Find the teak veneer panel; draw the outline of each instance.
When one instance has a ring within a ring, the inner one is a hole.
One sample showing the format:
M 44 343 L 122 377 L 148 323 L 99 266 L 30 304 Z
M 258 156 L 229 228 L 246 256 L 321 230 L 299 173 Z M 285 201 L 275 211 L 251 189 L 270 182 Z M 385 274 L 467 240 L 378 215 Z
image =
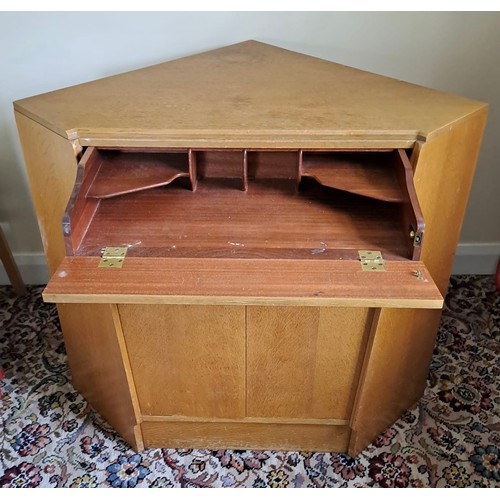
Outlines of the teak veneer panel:
M 411 147 L 416 141 L 446 131 L 446 126 L 485 106 L 481 103 L 253 41 L 242 43 L 41 95 L 17 101 L 14 109 L 43 124 L 63 137 L 79 140 L 82 145 L 154 145 L 150 142 L 175 147 L 298 147 L 328 148 L 335 147 Z
M 99 257 L 66 257 L 43 292 L 44 300 L 49 302 L 70 303 L 194 304 L 219 305 L 310 305 L 364 307 L 395 307 L 442 308 L 443 299 L 421 262 L 403 261 L 385 262 L 386 272 L 364 272 L 359 261 L 326 261 L 263 259 L 218 259 L 126 258 L 123 267 L 119 269 L 98 267 Z M 421 271 L 423 279 L 417 279 L 415 271 Z
M 100 168 L 96 178 L 86 195 L 90 198 L 107 198 L 146 189 L 167 185 L 180 177 L 189 177 L 188 154 L 171 152 L 142 154 L 131 152 L 124 154 L 117 151 L 114 155 L 109 152 L 103 158 L 104 167 Z
M 369 248 L 383 252 L 385 258 L 397 257 L 418 260 L 420 245 L 415 245 L 410 233 L 422 235 L 424 227 L 413 184 L 413 171 L 404 150 L 369 152 L 335 152 L 228 150 L 184 151 L 163 149 L 143 150 L 104 150 L 100 148 L 88 148 L 79 164 L 76 183 L 63 222 L 68 255 L 100 255 L 104 246 L 128 246 L 130 256 L 223 257 L 295 257 L 320 254 L 324 257 L 346 258 L 342 251 Z M 190 177 L 191 190 L 186 189 L 186 183 L 155 189 L 159 184 L 168 184 L 178 177 Z M 322 157 L 321 173 L 317 175 L 314 165 L 318 157 Z M 396 207 L 387 201 L 398 201 Z M 201 182 L 193 182 L 196 175 Z
M 361 195 L 389 202 L 401 202 L 405 200 L 391 161 L 387 161 L 387 153 L 347 153 L 324 152 L 312 154 L 303 152 L 302 175 L 314 178 L 323 185 Z
M 407 230 L 403 230 L 397 209 L 390 204 L 325 188 L 310 179 L 305 179 L 307 185 L 302 184 L 299 193 L 295 192 L 294 180 L 286 184 L 269 181 L 248 181 L 248 192 L 241 191 L 241 179 L 236 180 L 236 184 L 228 186 L 217 179 L 198 180 L 196 193 L 177 185 L 132 194 L 101 201 L 89 227 L 76 251 L 76 255 L 100 255 L 104 246 L 129 246 L 129 256 L 168 257 L 225 257 L 238 256 L 259 257 L 297 255 L 298 251 L 305 257 L 326 256 L 338 249 L 358 250 L 367 248 L 382 251 L 385 258 L 409 258 Z

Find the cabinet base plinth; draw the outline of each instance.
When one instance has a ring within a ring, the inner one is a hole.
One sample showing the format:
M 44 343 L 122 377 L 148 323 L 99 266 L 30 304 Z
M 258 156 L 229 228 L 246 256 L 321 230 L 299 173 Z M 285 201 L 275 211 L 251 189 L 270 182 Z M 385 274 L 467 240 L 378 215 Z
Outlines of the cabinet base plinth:
M 142 422 L 141 427 L 145 448 L 167 447 L 172 448 L 244 449 L 265 450 L 290 450 L 344 452 L 347 450 L 350 433 L 349 427 L 345 425 L 303 424 L 277 424 L 238 422 Z

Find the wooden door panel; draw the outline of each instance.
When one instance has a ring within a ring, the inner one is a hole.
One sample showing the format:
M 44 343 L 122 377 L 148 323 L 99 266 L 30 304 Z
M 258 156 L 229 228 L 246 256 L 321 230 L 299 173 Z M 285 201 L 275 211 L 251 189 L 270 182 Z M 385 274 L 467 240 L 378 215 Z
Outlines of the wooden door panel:
M 291 307 L 247 307 L 247 417 L 273 417 L 327 419 L 349 419 L 360 366 L 360 359 L 371 324 L 372 312 L 367 308 Z
M 177 415 L 197 417 L 239 418 L 244 416 L 245 406 L 245 307 L 164 305 L 120 305 L 119 310 L 142 415 Z

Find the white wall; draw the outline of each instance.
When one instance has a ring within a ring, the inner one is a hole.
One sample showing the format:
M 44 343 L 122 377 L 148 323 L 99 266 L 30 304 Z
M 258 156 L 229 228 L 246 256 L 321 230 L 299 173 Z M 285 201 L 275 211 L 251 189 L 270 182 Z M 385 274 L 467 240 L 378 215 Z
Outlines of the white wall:
M 0 221 L 28 282 L 40 280 L 41 244 L 29 193 L 13 116 L 12 101 L 44 92 L 249 39 L 255 39 L 326 59 L 490 103 L 490 114 L 477 172 L 461 236 L 461 258 L 468 271 L 488 272 L 500 250 L 500 107 L 500 13 L 367 12 L 238 12 L 72 13 L 12 13 L 0 12 Z M 470 253 L 481 256 L 472 263 Z

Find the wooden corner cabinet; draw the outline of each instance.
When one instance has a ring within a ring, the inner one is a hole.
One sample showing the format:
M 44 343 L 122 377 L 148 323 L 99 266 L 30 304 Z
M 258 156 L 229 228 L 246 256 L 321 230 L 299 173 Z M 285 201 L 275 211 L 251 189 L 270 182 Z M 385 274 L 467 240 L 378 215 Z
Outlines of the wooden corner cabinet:
M 74 385 L 109 423 L 137 450 L 152 447 L 325 450 L 357 454 L 422 396 L 442 307 L 487 114 L 487 105 L 251 41 L 18 101 L 13 105 L 51 278 L 44 292 L 44 300 L 57 303 Z

